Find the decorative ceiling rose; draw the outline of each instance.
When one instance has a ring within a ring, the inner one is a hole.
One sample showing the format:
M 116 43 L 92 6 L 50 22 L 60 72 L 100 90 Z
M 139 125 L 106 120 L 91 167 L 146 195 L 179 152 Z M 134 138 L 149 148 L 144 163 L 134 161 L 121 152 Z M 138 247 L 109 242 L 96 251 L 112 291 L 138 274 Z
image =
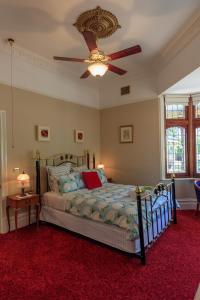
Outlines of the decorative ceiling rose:
M 81 14 L 73 25 L 77 28 L 79 32 L 90 31 L 92 31 L 96 36 L 96 38 L 104 38 L 108 37 L 114 33 L 117 29 L 121 28 L 121 27 L 118 22 L 118 19 L 110 12 L 106 10 L 101 9 L 101 7 L 97 6 L 97 8 L 90 10 L 87 11 Z

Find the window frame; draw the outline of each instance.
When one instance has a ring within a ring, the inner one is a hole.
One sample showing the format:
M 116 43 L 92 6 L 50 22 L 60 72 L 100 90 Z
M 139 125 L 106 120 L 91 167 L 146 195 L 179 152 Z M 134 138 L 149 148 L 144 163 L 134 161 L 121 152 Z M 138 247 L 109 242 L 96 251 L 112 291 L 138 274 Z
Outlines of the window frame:
M 164 133 L 165 142 L 164 140 L 165 145 L 164 150 L 165 148 L 165 174 L 166 178 L 172 177 L 172 173 L 168 173 L 167 170 L 167 147 L 166 130 L 171 127 L 180 127 L 185 128 L 185 164 L 186 172 L 182 173 L 174 173 L 177 178 L 191 178 L 200 176 L 200 173 L 197 173 L 196 142 L 196 128 L 200 128 L 200 116 L 198 119 L 196 116 L 196 107 L 193 102 L 192 97 L 191 95 L 188 100 L 188 104 L 186 105 L 185 106 L 185 118 L 169 119 L 167 119 L 166 110 L 166 103 L 164 100 L 164 127 L 165 135 Z

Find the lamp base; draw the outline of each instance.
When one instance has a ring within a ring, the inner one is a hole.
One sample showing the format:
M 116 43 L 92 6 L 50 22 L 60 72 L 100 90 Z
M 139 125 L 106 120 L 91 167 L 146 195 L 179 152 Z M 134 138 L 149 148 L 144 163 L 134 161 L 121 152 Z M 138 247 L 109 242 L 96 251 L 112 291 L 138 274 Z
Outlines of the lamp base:
M 25 188 L 21 188 L 21 192 L 20 196 L 23 197 L 27 196 L 25 192 Z

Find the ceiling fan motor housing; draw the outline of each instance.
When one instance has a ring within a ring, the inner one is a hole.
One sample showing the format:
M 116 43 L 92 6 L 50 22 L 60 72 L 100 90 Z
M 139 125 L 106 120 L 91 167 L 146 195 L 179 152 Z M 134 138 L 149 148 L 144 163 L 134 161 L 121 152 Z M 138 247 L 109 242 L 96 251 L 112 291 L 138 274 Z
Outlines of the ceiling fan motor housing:
M 100 50 L 96 49 L 92 50 L 91 52 L 88 60 L 85 60 L 86 62 L 91 63 L 100 61 L 102 62 L 106 62 L 111 59 L 110 58 L 110 57 L 104 54 L 104 52 Z

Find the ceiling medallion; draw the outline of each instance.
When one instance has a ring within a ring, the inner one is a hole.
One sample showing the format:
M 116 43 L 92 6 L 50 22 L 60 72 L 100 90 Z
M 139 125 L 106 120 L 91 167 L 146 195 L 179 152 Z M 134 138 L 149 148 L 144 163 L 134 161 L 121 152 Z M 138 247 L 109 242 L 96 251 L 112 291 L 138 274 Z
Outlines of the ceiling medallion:
M 96 38 L 104 38 L 108 37 L 114 33 L 117 29 L 121 28 L 121 27 L 118 22 L 118 19 L 110 12 L 106 10 L 101 9 L 101 7 L 97 6 L 97 8 L 90 10 L 87 11 L 81 14 L 77 19 L 76 23 L 72 24 L 78 29 L 79 32 L 90 31 L 92 31 L 96 36 Z

